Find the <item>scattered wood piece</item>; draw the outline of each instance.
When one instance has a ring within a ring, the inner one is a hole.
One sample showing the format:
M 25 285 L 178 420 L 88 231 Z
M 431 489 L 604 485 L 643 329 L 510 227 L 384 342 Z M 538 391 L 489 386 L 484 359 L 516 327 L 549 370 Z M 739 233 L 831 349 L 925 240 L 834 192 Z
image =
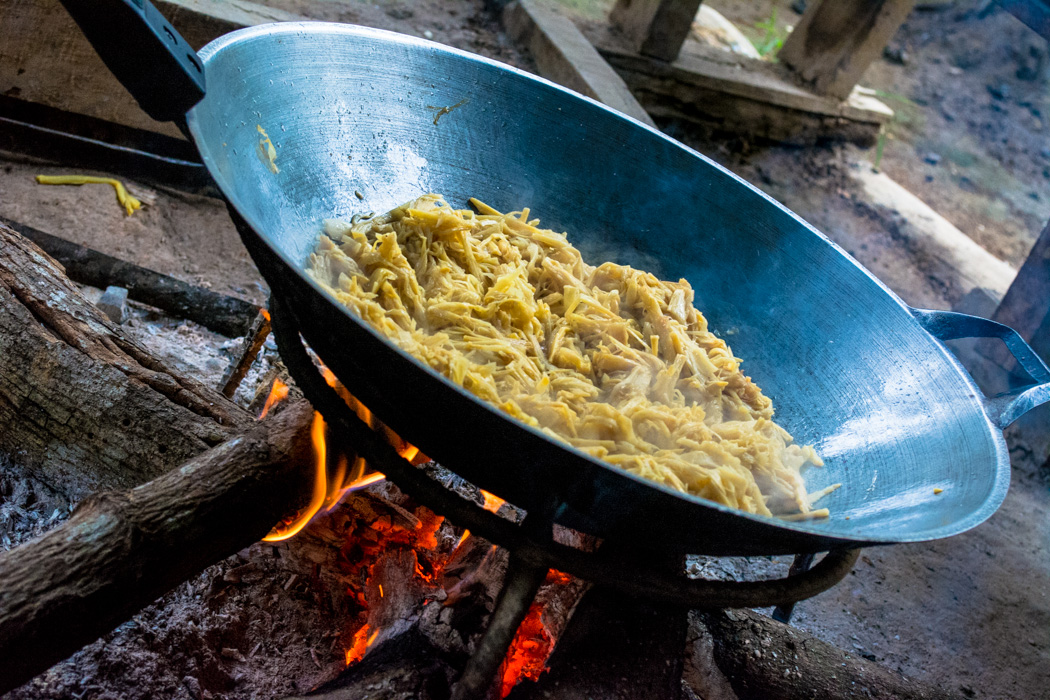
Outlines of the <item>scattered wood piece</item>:
M 701 4 L 701 0 L 618 0 L 608 16 L 610 20 L 628 39 L 638 53 L 667 62 L 673 61 L 678 55 L 689 32 L 694 18 Z
M 871 62 L 878 57 L 911 11 L 915 0 L 811 0 L 799 23 L 785 41 L 777 56 L 780 62 L 791 67 L 804 83 L 811 86 L 816 93 L 846 99 Z
M 813 698 L 836 698 L 863 697 L 872 700 L 947 700 L 961 697 L 947 690 L 904 678 L 873 662 L 858 658 L 802 631 L 746 609 L 698 614 L 697 619 L 711 637 L 714 660 L 740 700 L 809 700 Z
M 19 685 L 115 627 L 150 602 L 208 566 L 262 538 L 280 517 L 309 497 L 312 456 L 308 431 L 314 411 L 304 400 L 285 404 L 269 419 L 153 481 L 129 491 L 102 493 L 85 500 L 67 522 L 47 533 L 0 556 L 0 688 L 1 694 Z
M 542 76 L 601 102 L 651 126 L 656 126 L 651 118 L 634 97 L 624 82 L 570 20 L 533 0 L 519 0 L 507 6 L 503 13 L 503 21 L 509 36 L 530 52 Z
M 261 308 L 242 340 L 241 346 L 235 354 L 225 372 L 221 382 L 223 395 L 232 399 L 245 376 L 257 357 L 271 330 L 270 317 L 268 311 Z
M 241 299 L 217 293 L 65 240 L 34 228 L 0 217 L 0 222 L 32 241 L 63 266 L 66 274 L 72 281 L 104 289 L 112 284 L 127 288 L 129 299 L 153 306 L 177 318 L 191 320 L 228 337 L 238 337 L 247 333 L 260 308 Z
M 66 277 L 59 265 L 32 242 L 0 223 L 0 451 L 12 455 L 36 477 L 73 500 L 102 489 L 134 487 L 175 467 L 251 424 L 253 418 L 216 391 L 168 369 L 89 303 Z

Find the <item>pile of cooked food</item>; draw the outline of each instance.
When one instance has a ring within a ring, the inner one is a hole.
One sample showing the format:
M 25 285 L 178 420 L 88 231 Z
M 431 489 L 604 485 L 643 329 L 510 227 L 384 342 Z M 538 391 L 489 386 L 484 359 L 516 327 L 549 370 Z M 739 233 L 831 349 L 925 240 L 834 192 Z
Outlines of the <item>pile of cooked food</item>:
M 440 195 L 428 194 L 380 216 L 325 221 L 325 232 L 310 259 L 308 273 L 341 303 L 391 341 L 455 383 L 514 418 L 607 463 L 673 489 L 754 513 L 798 519 L 827 516 L 827 511 L 810 507 L 819 494 L 807 495 L 799 470 L 823 463 L 811 447 L 795 445 L 789 433 L 773 421 L 772 403 L 745 374 L 727 344 L 708 330 L 705 318 L 693 305 L 693 290 L 686 281 L 664 282 L 650 273 L 611 263 L 588 265 L 564 234 L 540 228 L 527 209 L 505 215 L 473 199 L 476 211 L 451 208 Z

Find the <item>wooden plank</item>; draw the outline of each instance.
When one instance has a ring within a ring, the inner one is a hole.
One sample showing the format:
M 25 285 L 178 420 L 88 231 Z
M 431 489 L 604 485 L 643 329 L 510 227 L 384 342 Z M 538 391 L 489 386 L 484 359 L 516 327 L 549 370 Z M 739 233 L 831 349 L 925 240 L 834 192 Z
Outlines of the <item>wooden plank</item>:
M 701 4 L 701 0 L 618 0 L 609 15 L 610 21 L 633 43 L 632 47 L 641 54 L 666 61 L 672 61 L 678 56 L 688 34 L 693 20 Z
M 530 52 L 541 75 L 575 91 L 595 99 L 651 126 L 656 126 L 651 118 L 634 97 L 621 77 L 612 69 L 571 21 L 532 0 L 520 0 L 511 4 L 504 10 L 503 21 L 509 36 Z
M 869 65 L 882 51 L 911 11 L 915 0 L 813 0 L 797 26 L 785 42 L 778 55 L 780 62 L 792 68 L 801 79 L 817 93 L 844 99 L 849 95 Z
M 1016 329 L 1044 359 L 1050 361 L 1050 223 L 1042 232 L 995 313 L 992 319 Z
M 847 100 L 819 96 L 796 84 L 785 68 L 765 61 L 751 59 L 688 41 L 680 57 L 671 63 L 642 56 L 630 49 L 623 38 L 604 24 L 580 22 L 581 30 L 608 63 L 619 73 L 638 100 L 652 116 L 684 119 L 721 134 L 736 134 L 800 145 L 831 141 L 846 141 L 866 145 L 874 144 L 880 126 L 893 118 L 893 112 L 875 98 L 870 90 L 856 88 Z
M 128 126 L 182 138 L 174 124 L 154 121 L 143 112 L 132 97 L 109 72 L 58 0 L 0 0 L 0 94 Z M 195 49 L 228 32 L 241 27 L 270 22 L 302 19 L 283 11 L 238 0 L 157 0 L 155 4 Z

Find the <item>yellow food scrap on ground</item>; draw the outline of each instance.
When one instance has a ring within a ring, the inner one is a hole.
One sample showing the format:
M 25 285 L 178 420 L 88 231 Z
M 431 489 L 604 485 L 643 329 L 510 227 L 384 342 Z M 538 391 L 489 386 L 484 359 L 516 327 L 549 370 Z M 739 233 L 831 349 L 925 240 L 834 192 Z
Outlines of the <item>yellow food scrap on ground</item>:
M 257 125 L 257 131 L 263 136 L 259 141 L 258 148 L 259 156 L 274 175 L 280 172 L 278 167 L 275 162 L 277 153 L 274 146 L 266 131 L 259 125 Z
M 44 175 L 37 175 L 36 180 L 39 184 L 52 185 L 108 184 L 115 189 L 117 199 L 129 217 L 136 210 L 140 209 L 142 205 L 140 201 L 129 193 L 121 181 L 111 178 L 93 176 L 73 175 L 50 176 Z
M 943 492 L 943 489 L 941 488 L 936 488 L 936 486 L 933 490 L 934 494 L 937 495 Z
M 727 344 L 709 331 L 705 317 L 693 306 L 693 290 L 687 281 L 665 282 L 646 272 L 610 263 L 590 266 L 564 234 L 539 228 L 526 210 L 505 215 L 473 199 L 477 212 L 451 208 L 440 195 L 428 194 L 380 216 L 328 221 L 307 270 L 333 297 L 390 340 L 454 382 L 518 420 L 607 463 L 676 490 L 751 512 L 800 520 L 829 517 L 827 509 L 812 509 L 813 502 L 835 486 L 807 495 L 799 470 L 822 462 L 812 447 L 795 445 L 790 434 L 774 422 L 771 402 L 745 374 Z

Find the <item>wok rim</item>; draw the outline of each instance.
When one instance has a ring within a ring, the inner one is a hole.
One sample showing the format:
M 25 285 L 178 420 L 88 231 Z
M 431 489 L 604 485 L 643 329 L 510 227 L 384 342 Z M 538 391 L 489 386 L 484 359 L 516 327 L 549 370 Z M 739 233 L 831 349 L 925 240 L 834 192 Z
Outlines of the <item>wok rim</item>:
M 540 439 L 578 459 L 582 459 L 602 468 L 614 479 L 623 478 L 685 501 L 691 505 L 746 519 L 759 526 L 780 528 L 797 536 L 850 547 L 927 542 L 963 533 L 982 523 L 997 511 L 1006 497 L 1010 482 L 1010 460 L 1003 433 L 991 421 L 982 402 L 983 395 L 969 373 L 949 349 L 920 325 L 905 302 L 885 284 L 831 239 L 792 211 L 753 185 L 709 158 L 649 125 L 549 80 L 502 62 L 432 41 L 392 31 L 349 24 L 315 21 L 268 23 L 236 30 L 211 41 L 197 52 L 205 67 L 226 48 L 251 40 L 308 32 L 375 40 L 431 50 L 502 71 L 559 93 L 561 99 L 581 100 L 606 113 L 608 117 L 624 120 L 722 173 L 792 219 L 848 261 L 853 267 L 893 300 L 914 327 L 931 340 L 941 354 L 971 390 L 973 408 L 979 412 L 994 449 L 996 474 L 987 496 L 977 508 L 951 523 L 913 535 L 888 538 L 871 538 L 824 531 L 807 525 L 809 521 L 789 521 L 747 512 L 676 490 L 625 471 L 552 438 L 539 430 L 516 420 L 475 396 L 388 340 L 369 325 L 356 318 L 349 309 L 335 301 L 311 278 L 259 231 L 266 231 L 226 193 L 213 160 L 200 145 L 204 140 L 198 120 L 198 104 L 187 113 L 187 126 L 203 162 L 228 203 L 244 221 L 258 240 L 291 272 L 354 323 L 403 359 L 416 365 L 449 389 L 469 399 L 480 408 L 498 416 L 531 439 Z M 323 231 L 318 221 L 318 234 Z

